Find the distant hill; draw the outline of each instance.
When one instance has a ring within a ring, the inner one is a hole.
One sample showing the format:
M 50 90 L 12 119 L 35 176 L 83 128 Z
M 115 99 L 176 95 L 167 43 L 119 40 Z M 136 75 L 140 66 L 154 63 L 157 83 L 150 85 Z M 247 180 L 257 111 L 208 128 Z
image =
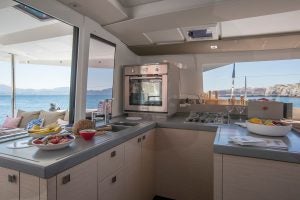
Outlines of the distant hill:
M 66 87 L 57 87 L 59 88 L 47 89 L 24 89 L 16 88 L 16 91 L 18 95 L 37 95 L 35 94 L 42 95 L 68 95 L 70 92 L 70 88 Z M 89 95 L 111 95 L 112 93 L 112 88 L 107 88 L 109 89 L 97 90 L 88 90 L 87 93 Z M 0 84 L 0 95 L 10 95 L 11 93 L 11 87 L 6 85 Z

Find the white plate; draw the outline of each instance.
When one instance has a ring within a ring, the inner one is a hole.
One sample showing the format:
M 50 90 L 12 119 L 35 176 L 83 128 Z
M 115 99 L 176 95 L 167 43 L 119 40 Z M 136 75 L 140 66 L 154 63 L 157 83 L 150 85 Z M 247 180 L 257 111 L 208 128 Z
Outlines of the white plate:
M 135 121 L 143 119 L 140 117 L 126 117 L 127 120 L 131 120 Z
M 48 145 L 40 144 L 34 144 L 34 142 L 35 140 L 32 141 L 32 145 L 38 147 L 39 149 L 46 150 L 56 150 L 64 148 L 68 146 L 73 142 L 74 142 L 74 141 L 76 137 L 72 135 L 69 135 L 74 139 L 72 139 L 69 141 L 65 143 L 59 144 L 46 144 Z

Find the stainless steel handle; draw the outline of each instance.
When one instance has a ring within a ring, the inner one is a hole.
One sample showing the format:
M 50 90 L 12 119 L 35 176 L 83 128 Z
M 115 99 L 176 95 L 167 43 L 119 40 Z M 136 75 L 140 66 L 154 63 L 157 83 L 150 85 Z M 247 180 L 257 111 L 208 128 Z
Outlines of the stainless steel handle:
M 116 151 L 112 151 L 111 153 L 111 157 L 115 157 L 116 155 Z
M 142 138 L 144 141 L 146 138 L 145 134 Z
M 117 181 L 117 177 L 115 176 L 113 177 L 111 182 L 114 183 Z
M 71 178 L 70 174 L 67 175 L 62 178 L 62 184 L 66 184 L 71 181 Z
M 156 77 L 156 76 L 151 77 L 147 76 L 149 77 L 130 77 L 130 79 L 142 80 L 147 79 L 162 79 L 162 77 L 160 76 Z
M 12 183 L 16 183 L 17 179 L 17 176 L 15 175 L 8 175 L 8 182 Z
M 138 138 L 138 143 L 142 142 L 141 141 L 141 138 Z

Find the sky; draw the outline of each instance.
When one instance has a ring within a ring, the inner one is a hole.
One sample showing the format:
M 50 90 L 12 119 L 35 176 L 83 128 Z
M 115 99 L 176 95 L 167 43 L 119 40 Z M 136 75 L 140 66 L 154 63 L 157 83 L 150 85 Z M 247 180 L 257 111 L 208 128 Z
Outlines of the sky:
M 51 89 L 59 87 L 69 87 L 70 84 L 71 67 L 59 66 L 38 65 L 28 64 L 16 64 L 16 87 L 24 89 Z M 100 90 L 112 87 L 113 77 L 113 69 L 104 69 L 106 68 L 99 69 L 93 68 L 89 68 L 88 79 L 88 89 Z M 0 84 L 11 85 L 11 74 L 10 63 L 6 62 L 0 62 Z
M 278 84 L 300 83 L 300 59 L 294 59 L 292 60 L 280 60 L 268 61 L 248 62 L 236 63 L 236 71 L 235 88 L 239 88 L 244 87 L 244 82 L 245 76 L 247 76 L 247 87 L 267 87 Z M 231 64 L 212 70 L 203 73 L 203 79 L 204 91 L 214 90 L 229 89 L 231 88 L 233 64 Z

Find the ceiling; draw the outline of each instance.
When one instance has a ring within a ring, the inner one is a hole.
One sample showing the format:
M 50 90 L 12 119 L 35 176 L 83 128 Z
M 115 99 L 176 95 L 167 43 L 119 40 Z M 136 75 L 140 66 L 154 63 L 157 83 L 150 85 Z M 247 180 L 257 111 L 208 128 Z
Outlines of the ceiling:
M 1 0 L 0 5 L 0 61 L 10 61 L 10 54 L 15 54 L 19 63 L 41 64 L 50 65 L 54 65 L 71 66 L 73 37 L 73 27 L 55 19 L 45 21 L 41 21 L 23 12 L 12 7 L 18 3 L 10 0 Z M 98 42 L 94 40 L 91 40 L 90 49 L 90 61 L 94 61 L 93 67 L 105 67 L 110 66 L 114 59 L 114 48 L 102 42 Z
M 120 0 L 57 0 L 100 23 L 106 29 L 113 34 L 130 47 L 145 46 L 153 46 L 159 44 L 178 43 L 186 43 L 186 38 L 182 38 L 183 31 L 186 27 L 203 26 L 212 24 L 216 24 L 219 30 L 218 35 L 220 41 L 230 38 L 249 37 L 265 35 L 300 32 L 300 24 L 298 20 L 300 17 L 300 0 L 220 0 Z

